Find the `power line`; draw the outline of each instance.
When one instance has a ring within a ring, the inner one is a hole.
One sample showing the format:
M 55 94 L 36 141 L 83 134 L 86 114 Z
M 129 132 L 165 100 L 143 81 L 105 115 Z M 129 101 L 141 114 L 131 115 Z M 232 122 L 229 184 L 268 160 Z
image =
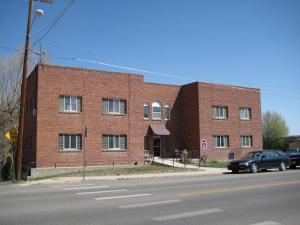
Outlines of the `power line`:
M 12 48 L 2 45 L 0 45 L 0 47 L 11 51 L 16 51 L 21 52 L 22 51 L 23 52 L 25 50 L 21 49 L 23 50 L 19 49 L 16 49 Z
M 59 15 L 55 18 L 53 22 L 49 23 L 46 27 L 48 27 L 51 23 L 51 25 L 41 37 L 33 43 L 32 47 L 33 47 L 37 44 L 44 38 L 46 37 L 46 36 L 53 28 L 59 21 L 64 15 L 66 12 L 71 6 L 75 1 L 76 0 L 70 0 L 69 4 L 65 7 Z M 45 28 L 41 29 L 44 30 L 44 29 Z
M 13 48 L 3 45 L 0 44 L 0 48 L 3 48 L 11 51 L 22 52 L 19 54 L 24 54 L 24 49 L 19 49 Z M 37 54 L 38 53 L 40 52 L 37 51 L 33 51 L 35 50 L 28 49 L 29 52 Z
M 197 81 L 187 76 L 181 76 L 165 73 L 158 72 L 154 72 L 149 70 L 124 66 L 112 64 L 97 60 L 84 59 L 75 57 L 66 57 L 58 56 L 54 54 L 48 52 L 49 55 L 51 55 L 56 58 L 66 60 L 73 60 L 83 62 L 91 63 L 95 64 L 102 65 L 115 68 L 129 70 L 143 73 L 156 75 L 164 77 L 173 78 L 182 80 L 186 80 L 194 82 Z M 285 98 L 289 98 L 300 99 L 296 96 L 291 96 L 283 95 L 277 92 L 276 91 L 273 95 L 279 96 Z M 269 94 L 270 96 L 270 92 L 268 91 L 262 90 L 262 94 Z M 225 84 L 220 84 L 223 85 Z M 269 92 L 269 93 L 265 93 L 268 92 Z
M 81 49 L 85 51 L 86 52 L 97 53 L 99 52 L 94 50 L 96 49 L 91 49 L 83 46 L 83 44 L 76 44 L 64 41 L 59 40 L 51 41 L 51 43 L 55 44 L 60 43 L 64 44 L 64 46 L 68 45 L 70 47 L 74 49 Z M 259 85 L 264 86 L 265 89 L 270 89 L 276 91 L 279 89 L 286 91 L 299 91 L 299 88 L 295 87 L 290 87 L 279 85 L 281 86 L 274 86 L 267 84 L 262 83 Z M 244 85 L 246 85 L 250 87 L 253 86 L 258 85 L 260 84 L 255 84 L 248 82 L 244 82 Z M 112 54 L 104 54 L 108 56 Z M 136 60 L 129 60 L 133 62 Z M 103 53 L 103 50 L 100 51 Z M 122 58 L 120 57 L 119 57 L 120 59 Z
M 97 60 L 84 59 L 75 57 L 68 57 L 58 56 L 52 53 L 46 52 L 50 55 L 58 59 L 69 60 L 73 60 L 83 62 L 96 64 L 110 67 L 115 68 L 128 70 L 149 74 L 151 74 L 164 77 L 173 78 L 183 80 L 195 81 L 195 80 L 190 78 L 190 77 L 185 76 L 181 76 L 170 74 L 158 72 L 151 71 L 143 69 L 136 68 L 118 65 L 112 64 Z M 265 95 L 275 95 L 283 98 L 287 98 L 300 99 L 296 96 L 292 96 L 283 95 L 277 92 L 271 92 L 267 90 L 262 90 L 262 94 Z M 0 45 L 0 47 L 13 51 L 22 51 L 24 50 L 15 49 L 2 45 Z M 32 53 L 38 53 L 35 51 L 31 50 Z M 285 87 L 280 87 L 283 88 Z
M 51 55 L 55 57 L 56 58 L 58 58 L 66 60 L 73 60 L 83 62 L 91 63 L 95 64 L 102 65 L 115 68 L 129 70 L 133 71 L 138 72 L 156 75 L 159 76 L 172 78 L 184 80 L 195 81 L 194 79 L 185 76 L 181 76 L 170 74 L 164 73 L 151 71 L 143 69 L 136 68 L 118 65 L 108 63 L 101 61 L 92 60 L 73 57 L 63 57 L 57 56 L 51 53 L 48 54 Z

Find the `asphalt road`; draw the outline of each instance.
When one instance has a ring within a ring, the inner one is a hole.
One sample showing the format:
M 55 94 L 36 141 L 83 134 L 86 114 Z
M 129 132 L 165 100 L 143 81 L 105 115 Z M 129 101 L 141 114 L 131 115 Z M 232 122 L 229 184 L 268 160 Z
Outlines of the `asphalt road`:
M 229 174 L 181 177 L 134 179 L 111 181 L 100 181 L 81 183 L 70 185 L 63 184 L 57 185 L 36 185 L 24 187 L 17 185 L 0 185 L 0 225 L 7 225 L 129 225 L 161 224 L 170 225 L 300 225 L 300 169 L 281 172 L 275 171 L 256 174 Z

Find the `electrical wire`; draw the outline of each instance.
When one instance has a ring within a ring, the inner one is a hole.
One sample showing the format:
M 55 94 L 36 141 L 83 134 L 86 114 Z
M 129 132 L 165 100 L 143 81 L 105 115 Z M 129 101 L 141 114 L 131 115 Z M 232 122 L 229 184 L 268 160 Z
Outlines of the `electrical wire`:
M 92 60 L 79 58 L 73 57 L 59 57 L 51 53 L 48 53 L 48 54 L 53 56 L 56 58 L 73 60 L 90 63 L 106 66 L 119 69 L 131 70 L 132 71 L 144 73 L 151 74 L 159 76 L 166 77 L 183 80 L 188 80 L 194 82 L 195 80 L 191 78 L 184 76 L 179 76 L 171 74 L 156 72 L 142 69 L 124 66 L 112 64 L 101 61 Z
M 151 71 L 143 69 L 130 67 L 112 64 L 97 60 L 84 59 L 75 57 L 70 57 L 58 56 L 52 53 L 47 52 L 47 53 L 55 58 L 65 60 L 72 60 L 82 62 L 91 63 L 110 67 L 120 69 L 130 70 L 132 71 L 156 75 L 158 76 L 171 78 L 183 80 L 188 80 L 193 82 L 197 80 L 192 79 L 189 77 L 185 76 L 181 76 L 170 74 L 158 72 Z M 270 95 L 274 96 L 275 95 L 283 98 L 287 98 L 300 99 L 296 96 L 291 96 L 283 95 L 277 92 L 273 92 L 268 90 L 262 90 L 262 94 L 265 95 Z M 20 51 L 22 52 L 23 50 L 11 48 L 7 46 L 1 45 L 0 46 L 2 48 L 4 48 L 13 51 Z M 37 53 L 36 51 L 30 50 L 33 53 Z M 290 88 L 286 89 L 290 91 Z M 220 84 L 223 85 L 225 84 Z
M 52 25 L 50 27 L 49 24 L 45 27 L 48 27 L 49 25 L 49 27 L 44 34 L 33 43 L 32 47 L 33 47 L 46 37 L 47 35 L 59 21 L 64 15 L 66 12 L 71 6 L 75 1 L 76 0 L 70 0 L 69 4 L 65 7 L 59 15 L 55 18 L 53 22 L 49 23 Z
M 16 51 L 20 52 L 20 51 L 24 52 L 24 50 L 11 48 L 3 45 L 0 45 L 0 47 L 11 51 Z
M 74 49 L 80 49 L 86 52 L 94 53 L 98 53 L 99 52 L 94 49 L 90 49 L 86 47 L 83 46 L 83 44 L 76 44 L 59 40 L 54 40 L 56 41 L 51 41 L 52 44 L 56 44 L 60 43 L 66 46 L 66 45 Z M 261 85 L 269 89 L 278 91 L 280 89 L 286 91 L 286 90 L 291 91 L 299 91 L 299 88 L 294 87 L 290 87 L 279 85 L 281 86 L 275 86 L 267 84 L 263 84 Z M 244 85 L 246 85 L 250 87 L 253 86 L 257 85 L 249 82 L 244 83 Z M 104 54 L 111 58 L 112 54 L 106 54 L 108 53 Z M 128 61 L 136 62 L 132 59 Z M 227 85 L 225 84 L 218 84 L 221 85 Z M 120 59 L 121 59 L 121 57 L 117 57 Z M 103 50 L 100 51 L 103 53 Z M 114 58 L 116 58 L 115 56 L 114 54 Z M 228 84 L 231 86 L 233 85 Z

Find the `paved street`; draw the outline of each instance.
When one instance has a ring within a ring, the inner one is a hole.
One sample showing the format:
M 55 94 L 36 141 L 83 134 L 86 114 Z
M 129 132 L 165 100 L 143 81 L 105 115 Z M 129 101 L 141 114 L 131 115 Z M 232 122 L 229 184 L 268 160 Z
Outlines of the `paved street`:
M 180 225 L 298 225 L 300 216 L 300 169 L 281 172 L 275 171 L 256 174 L 229 174 L 158 178 L 134 179 L 129 179 L 110 181 L 97 181 L 73 184 L 54 184 L 25 186 L 15 185 L 0 185 L 0 225 L 7 225 L 118 225 L 122 224 L 131 225 L 151 224 Z

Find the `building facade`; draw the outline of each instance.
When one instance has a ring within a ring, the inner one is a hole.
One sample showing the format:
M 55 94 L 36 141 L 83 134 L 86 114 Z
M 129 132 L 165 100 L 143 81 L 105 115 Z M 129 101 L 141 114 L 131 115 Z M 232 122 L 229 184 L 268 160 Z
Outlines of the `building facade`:
M 166 157 L 173 157 L 177 150 L 187 149 L 191 157 L 206 156 L 208 160 L 227 160 L 229 152 L 237 158 L 248 151 L 262 149 L 262 129 L 260 99 L 260 93 L 259 89 L 195 82 L 181 86 L 160 84 L 144 82 L 144 77 L 141 75 L 46 65 L 38 65 L 27 79 L 24 149 L 24 157 L 23 161 L 26 166 L 41 168 L 46 167 L 73 167 L 80 166 L 84 161 L 87 166 L 98 166 L 140 164 L 144 164 L 144 150 L 148 150 L 153 156 Z

